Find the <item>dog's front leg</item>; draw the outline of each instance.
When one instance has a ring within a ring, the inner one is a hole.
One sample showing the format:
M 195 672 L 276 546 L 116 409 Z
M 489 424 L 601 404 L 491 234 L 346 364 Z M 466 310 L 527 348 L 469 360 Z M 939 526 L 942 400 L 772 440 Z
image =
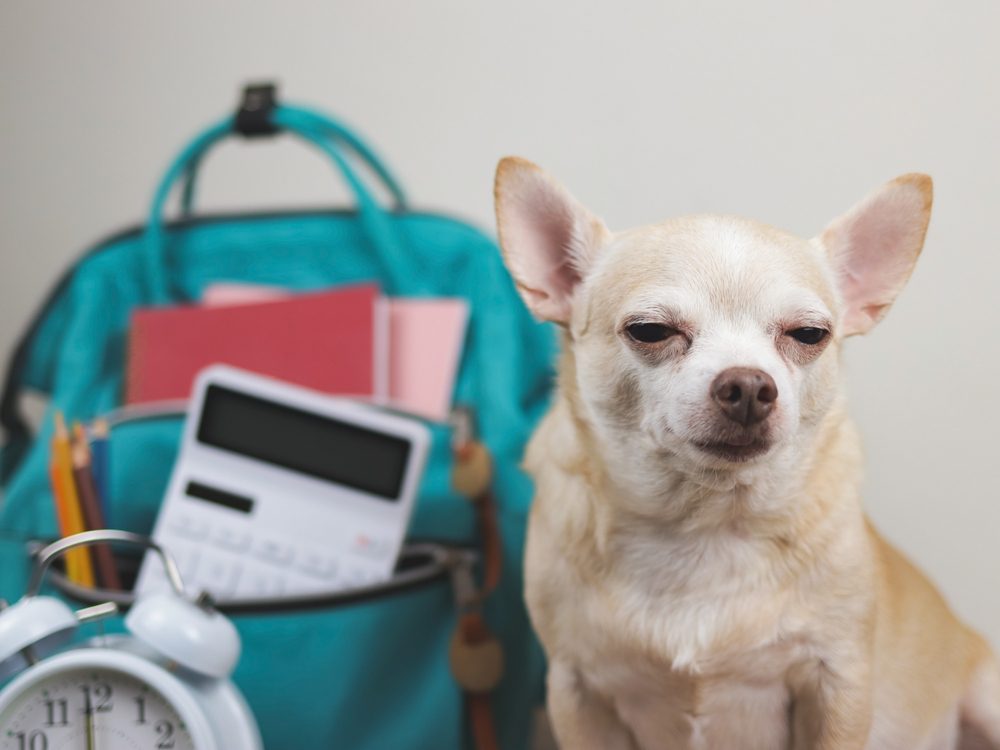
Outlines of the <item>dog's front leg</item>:
M 629 731 L 620 721 L 612 706 L 589 688 L 583 681 L 575 667 L 563 661 L 554 660 L 550 663 L 547 684 L 548 689 L 547 704 L 552 727 L 559 746 L 564 750 L 636 750 L 636 746 Z
M 791 714 L 792 750 L 862 750 L 866 747 L 872 721 L 872 693 L 867 668 L 837 669 L 824 661 L 812 665 L 801 674 L 793 689 Z

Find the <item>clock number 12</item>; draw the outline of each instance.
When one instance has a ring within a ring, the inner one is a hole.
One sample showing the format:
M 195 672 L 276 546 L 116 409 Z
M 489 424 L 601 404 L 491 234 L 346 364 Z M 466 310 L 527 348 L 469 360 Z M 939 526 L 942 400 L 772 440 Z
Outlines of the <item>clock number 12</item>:
M 90 714 L 96 712 L 106 712 L 111 711 L 113 707 L 111 702 L 112 688 L 110 684 L 104 683 L 100 683 L 93 686 L 87 685 L 80 686 L 84 696 L 84 705 L 83 714 Z

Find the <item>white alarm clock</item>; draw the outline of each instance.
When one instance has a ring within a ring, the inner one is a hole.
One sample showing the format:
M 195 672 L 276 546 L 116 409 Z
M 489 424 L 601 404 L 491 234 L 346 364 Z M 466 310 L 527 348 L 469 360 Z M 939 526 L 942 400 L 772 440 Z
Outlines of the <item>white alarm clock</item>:
M 0 682 L 21 671 L 0 693 L 0 750 L 260 750 L 262 745 L 257 725 L 246 703 L 229 678 L 239 658 L 240 641 L 235 627 L 203 598 L 195 602 L 186 597 L 178 569 L 170 556 L 151 540 L 125 531 L 88 531 L 61 540 L 41 550 L 24 598 L 0 612 Z M 52 560 L 74 547 L 111 542 L 135 543 L 159 553 L 172 590 L 139 597 L 124 620 L 129 634 L 97 637 L 81 645 L 59 650 L 71 637 L 79 623 L 100 619 L 118 611 L 112 602 L 74 612 L 59 599 L 38 594 L 44 574 Z

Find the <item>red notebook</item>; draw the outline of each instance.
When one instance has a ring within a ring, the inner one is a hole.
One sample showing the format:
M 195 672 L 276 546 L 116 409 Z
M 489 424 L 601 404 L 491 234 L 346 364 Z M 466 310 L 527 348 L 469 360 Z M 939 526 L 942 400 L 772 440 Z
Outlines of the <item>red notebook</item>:
M 377 286 L 361 285 L 317 293 L 304 294 L 277 301 L 211 308 L 196 306 L 140 309 L 134 313 L 130 329 L 125 401 L 129 404 L 188 398 L 196 373 L 212 363 L 225 363 L 324 392 L 384 400 L 387 394 L 388 313 Z

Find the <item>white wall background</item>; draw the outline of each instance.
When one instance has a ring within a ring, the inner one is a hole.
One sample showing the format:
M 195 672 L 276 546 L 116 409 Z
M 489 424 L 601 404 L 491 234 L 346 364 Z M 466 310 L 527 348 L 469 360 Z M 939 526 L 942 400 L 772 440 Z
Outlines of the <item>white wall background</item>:
M 1000 99 L 998 95 L 1000 7 L 995 1 L 863 0 L 811 3 L 689 1 L 616 3 L 548 2 L 258 2 L 253 3 L 8 0 L 0 6 L 0 349 L 4 354 L 46 288 L 77 253 L 104 233 L 140 219 L 162 168 L 187 136 L 234 105 L 237 88 L 249 78 L 277 77 L 287 99 L 315 103 L 357 125 L 399 171 L 420 206 L 449 209 L 492 229 L 492 169 L 501 154 L 519 153 L 546 165 L 615 229 L 697 210 L 747 214 L 807 235 L 876 185 L 904 171 L 927 170 L 936 180 L 936 206 L 924 255 L 897 307 L 869 338 L 848 346 L 849 386 L 868 449 L 867 503 L 878 524 L 929 571 L 959 611 L 1000 645 L 1000 440 L 1000 360 L 996 332 L 1000 276 Z M 227 145 L 209 162 L 202 203 L 206 207 L 325 203 L 343 196 L 322 160 L 300 146 L 283 143 L 269 146 Z

